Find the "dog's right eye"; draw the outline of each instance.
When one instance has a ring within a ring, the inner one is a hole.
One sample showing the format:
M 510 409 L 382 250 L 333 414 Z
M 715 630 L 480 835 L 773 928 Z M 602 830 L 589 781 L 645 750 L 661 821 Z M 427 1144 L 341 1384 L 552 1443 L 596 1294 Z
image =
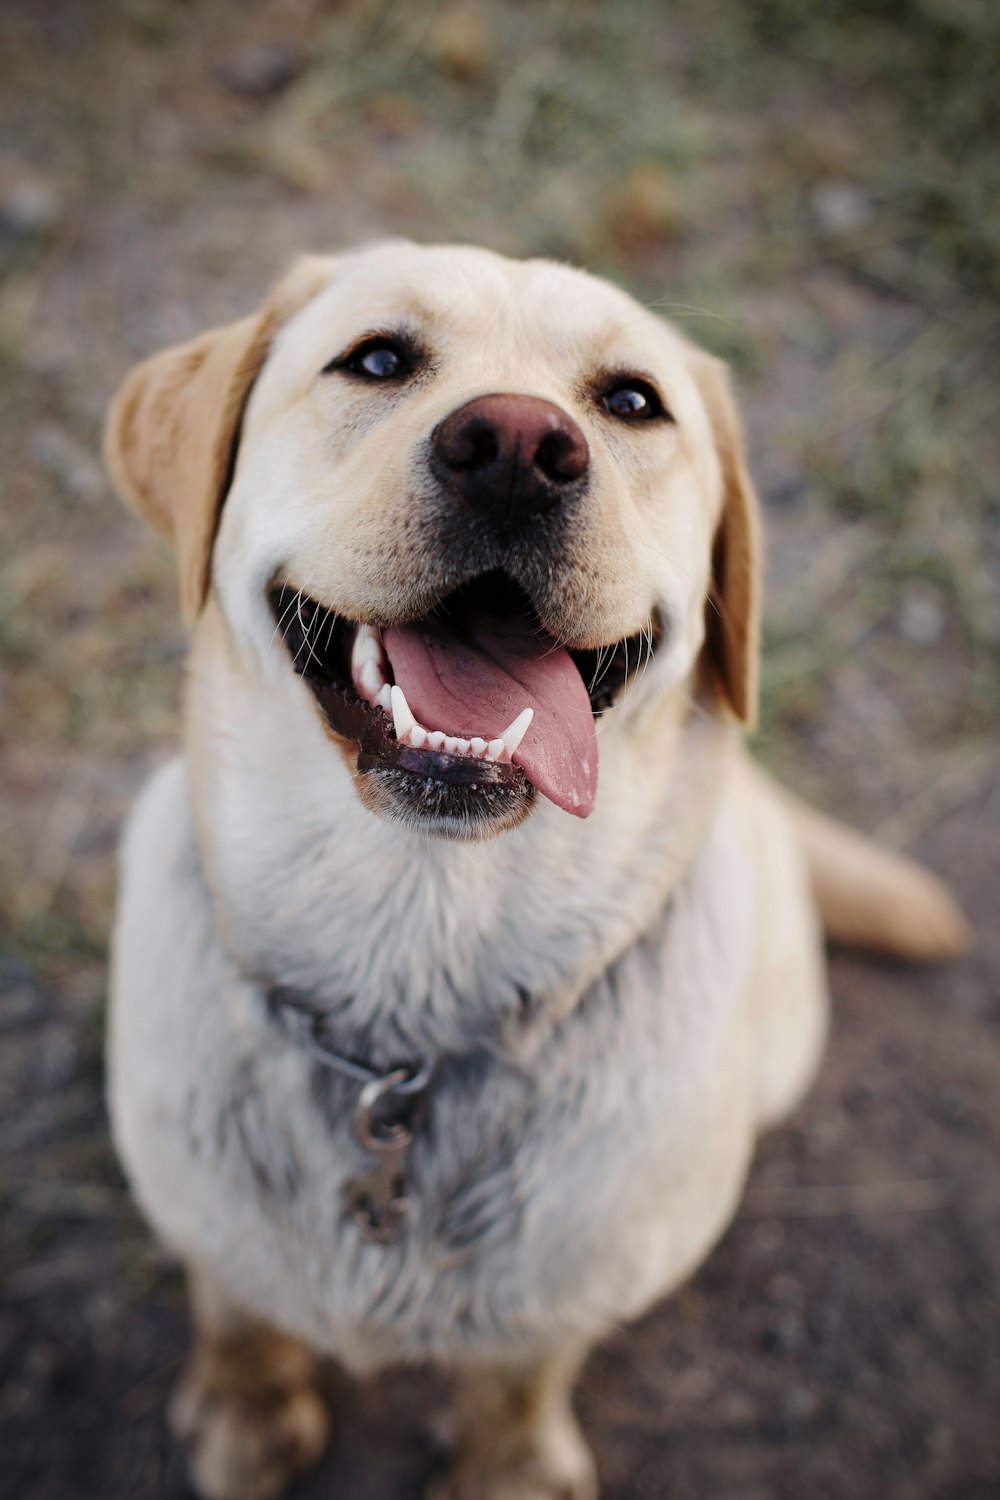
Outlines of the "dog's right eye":
M 370 381 L 398 381 L 407 377 L 413 371 L 413 357 L 398 341 L 379 336 L 365 340 L 329 363 L 323 373 L 342 370 Z

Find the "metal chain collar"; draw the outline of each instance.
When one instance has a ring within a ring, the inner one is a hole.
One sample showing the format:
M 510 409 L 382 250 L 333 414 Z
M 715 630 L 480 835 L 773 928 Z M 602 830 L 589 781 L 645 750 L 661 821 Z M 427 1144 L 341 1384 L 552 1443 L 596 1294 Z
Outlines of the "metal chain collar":
M 410 1205 L 406 1192 L 405 1170 L 408 1151 L 424 1120 L 434 1064 L 424 1059 L 397 1065 L 384 1073 L 336 1051 L 321 1037 L 322 1017 L 304 1007 L 286 992 L 276 988 L 268 993 L 269 1004 L 281 1013 L 291 1033 L 315 1061 L 362 1086 L 353 1119 L 354 1135 L 361 1147 L 375 1157 L 372 1171 L 347 1183 L 346 1196 L 352 1217 L 367 1240 L 386 1245 L 400 1238 Z

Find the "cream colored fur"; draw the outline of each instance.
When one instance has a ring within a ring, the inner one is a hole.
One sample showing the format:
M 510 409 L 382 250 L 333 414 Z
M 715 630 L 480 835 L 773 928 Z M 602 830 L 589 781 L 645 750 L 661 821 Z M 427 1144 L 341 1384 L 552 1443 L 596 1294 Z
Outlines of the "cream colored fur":
M 439 1494 L 469 1500 L 594 1495 L 594 1470 L 568 1408 L 569 1380 L 588 1345 L 674 1288 L 707 1253 L 734 1213 L 757 1133 L 789 1111 L 808 1087 L 823 1048 L 827 1006 L 819 924 L 807 869 L 843 935 L 878 938 L 879 889 L 869 881 L 863 932 L 842 879 L 826 884 L 815 853 L 832 843 L 744 758 L 739 729 L 755 717 L 758 628 L 758 514 L 723 368 L 620 292 L 573 269 L 464 249 L 391 245 L 301 264 L 253 318 L 147 362 L 124 385 L 108 423 L 108 458 L 123 494 L 178 544 L 186 611 L 193 624 L 183 752 L 145 790 L 126 836 L 114 959 L 109 1088 L 117 1145 L 145 1213 L 196 1276 L 200 1349 L 176 1409 L 198 1484 L 212 1500 L 263 1499 L 313 1456 L 324 1434 L 310 1399 L 311 1349 L 359 1369 L 428 1355 L 467 1372 L 457 1466 Z M 627 637 L 657 610 L 670 625 L 655 658 L 601 725 L 598 805 L 584 822 L 541 800 L 523 823 L 493 840 L 453 843 L 369 810 L 351 745 L 330 733 L 275 633 L 265 590 L 284 577 L 345 617 L 384 623 L 421 615 L 449 588 L 447 560 L 426 547 L 419 525 L 431 501 L 423 458 L 428 432 L 462 401 L 493 391 L 527 392 L 564 407 L 586 431 L 593 468 L 584 513 L 555 565 L 538 614 L 553 635 L 580 647 Z M 352 1086 L 329 1083 L 268 1015 L 263 990 L 276 982 L 307 994 L 334 1019 L 345 1044 L 459 1060 L 434 1089 L 434 1149 L 421 1158 L 412 1220 L 397 1246 L 367 1244 L 343 1212 L 343 1186 L 366 1164 L 351 1134 Z M 433 350 L 432 375 L 400 396 L 320 373 L 353 339 L 406 322 L 420 328 Z M 616 429 L 587 397 L 588 381 L 605 370 L 636 370 L 657 381 L 676 421 L 648 431 Z M 906 896 L 915 875 L 848 846 L 856 867 L 885 874 L 896 947 L 907 949 Z M 947 898 L 920 873 L 942 952 L 960 945 L 963 929 Z M 273 1373 L 248 1389 L 238 1351 L 256 1368 L 273 1348 Z

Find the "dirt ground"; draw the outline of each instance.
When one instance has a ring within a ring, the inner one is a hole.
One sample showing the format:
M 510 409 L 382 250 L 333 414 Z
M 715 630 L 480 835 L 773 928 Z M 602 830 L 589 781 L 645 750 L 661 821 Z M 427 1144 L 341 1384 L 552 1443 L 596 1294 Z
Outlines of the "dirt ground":
M 373 3 L 6 0 L 0 49 L 0 902 L 0 1496 L 17 1500 L 177 1500 L 188 1492 L 162 1414 L 188 1340 L 180 1277 L 138 1221 L 110 1149 L 102 1100 L 101 1035 L 116 833 L 137 786 L 174 744 L 181 653 L 171 559 L 114 502 L 97 460 L 101 410 L 134 358 L 248 308 L 293 254 L 388 232 L 469 239 L 586 262 L 621 280 L 735 364 L 769 527 L 769 585 L 762 756 L 799 788 L 853 822 L 924 858 L 953 884 L 978 931 L 972 956 L 934 972 L 834 955 L 834 1033 L 819 1085 L 793 1122 L 762 1144 L 737 1223 L 683 1293 L 593 1354 L 577 1401 L 608 1499 L 737 1497 L 741 1500 L 973 1500 L 1000 1495 L 1000 774 L 1000 530 L 997 359 L 994 161 L 974 87 L 997 59 L 997 24 L 970 2 L 948 33 L 933 6 L 837 0 L 834 20 L 796 30 L 788 6 L 525 3 Z M 358 1391 L 330 1378 L 341 1434 L 302 1500 L 404 1500 L 438 1461 L 443 1381 L 405 1371 Z

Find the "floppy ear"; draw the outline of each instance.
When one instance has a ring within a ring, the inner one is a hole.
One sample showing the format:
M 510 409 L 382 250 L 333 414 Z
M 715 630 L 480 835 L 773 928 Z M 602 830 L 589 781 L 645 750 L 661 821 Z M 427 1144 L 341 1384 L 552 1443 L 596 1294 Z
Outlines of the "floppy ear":
M 697 350 L 690 364 L 708 413 L 723 477 L 723 508 L 713 547 L 712 592 L 707 614 L 706 643 L 708 654 L 732 711 L 747 728 L 755 727 L 757 716 L 760 637 L 760 581 L 762 554 L 760 505 L 746 464 L 742 428 L 730 387 L 728 371 L 722 362 Z
M 277 329 L 330 280 L 330 262 L 317 257 L 300 260 L 255 314 L 150 357 L 132 370 L 112 400 L 105 427 L 104 456 L 114 484 L 123 498 L 176 547 L 180 572 L 182 612 L 191 625 L 205 602 L 209 585 L 211 552 L 221 506 L 231 480 L 243 410 Z

